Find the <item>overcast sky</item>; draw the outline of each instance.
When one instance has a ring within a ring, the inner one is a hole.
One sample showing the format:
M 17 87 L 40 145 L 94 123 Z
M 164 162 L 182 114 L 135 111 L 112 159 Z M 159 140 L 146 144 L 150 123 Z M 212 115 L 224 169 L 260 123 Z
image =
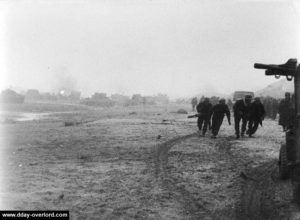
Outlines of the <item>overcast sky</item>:
M 157 0 L 148 1 L 144 0 L 80 1 L 31 1 L 23 0 L 9 1 L 1 0 L 0 5 L 0 53 L 1 89 L 10 87 L 55 92 L 64 86 L 81 91 L 86 96 L 95 92 L 118 93 L 129 95 L 136 93 L 147 95 L 166 93 L 172 97 L 193 95 L 208 92 L 230 93 L 236 90 L 258 90 L 275 81 L 272 77 L 264 77 L 264 71 L 253 69 L 254 62 L 275 63 L 283 63 L 290 58 L 300 58 L 300 0 L 283 1 L 211 0 Z

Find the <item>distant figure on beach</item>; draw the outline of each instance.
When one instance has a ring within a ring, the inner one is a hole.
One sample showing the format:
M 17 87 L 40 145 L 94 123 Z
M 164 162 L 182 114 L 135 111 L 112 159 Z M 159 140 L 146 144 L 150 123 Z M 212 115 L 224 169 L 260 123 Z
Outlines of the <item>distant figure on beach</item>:
M 273 98 L 272 101 L 272 111 L 271 118 L 274 120 L 276 120 L 277 115 L 279 106 L 279 103 L 277 99 Z
M 230 111 L 231 109 L 232 111 L 233 105 L 233 103 L 231 99 L 228 99 L 227 101 L 227 105 Z
M 263 97 L 261 101 L 264 106 L 266 114 L 266 118 L 270 118 L 274 120 L 276 119 L 278 111 L 279 104 L 278 100 L 272 97 Z
M 212 134 L 211 138 L 216 138 L 216 136 L 217 136 L 223 121 L 224 116 L 226 115 L 228 120 L 229 125 L 231 125 L 230 115 L 230 111 L 228 106 L 226 103 L 225 99 L 220 99 L 219 102 L 219 104 L 214 105 L 211 112 L 212 118 Z
M 191 105 L 192 103 L 192 111 L 195 111 L 195 109 L 198 103 L 197 97 L 193 97 L 195 98 L 192 98 Z

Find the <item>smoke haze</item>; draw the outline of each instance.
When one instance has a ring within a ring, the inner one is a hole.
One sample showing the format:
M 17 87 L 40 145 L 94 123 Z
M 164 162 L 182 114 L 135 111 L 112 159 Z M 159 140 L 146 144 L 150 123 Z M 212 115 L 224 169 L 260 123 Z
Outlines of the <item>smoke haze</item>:
M 210 1 L 183 0 L 167 1 L 137 1 L 133 0 L 121 1 L 87 1 L 75 0 L 71 1 L 4 1 L 0 3 L 1 24 L 1 49 L 0 55 L 4 61 L 0 65 L 3 82 L 0 86 L 3 88 L 11 86 L 27 89 L 34 88 L 44 91 L 56 91 L 63 87 L 80 90 L 83 96 L 88 96 L 95 92 L 118 93 L 129 95 L 136 93 L 147 95 L 165 93 L 172 97 L 192 96 L 201 93 L 215 94 L 220 93 L 230 94 L 235 90 L 258 90 L 275 81 L 273 78 L 264 76 L 263 72 L 253 69 L 253 62 L 276 63 L 284 63 L 290 58 L 300 58 L 299 32 L 300 34 L 299 1 L 246 1 L 240 0 L 220 1 L 216 0 Z

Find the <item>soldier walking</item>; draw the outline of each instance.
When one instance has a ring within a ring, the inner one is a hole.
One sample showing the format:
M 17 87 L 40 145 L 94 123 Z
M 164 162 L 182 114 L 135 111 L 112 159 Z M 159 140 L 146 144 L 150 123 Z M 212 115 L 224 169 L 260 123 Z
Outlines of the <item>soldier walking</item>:
M 276 120 L 277 115 L 278 111 L 279 105 L 278 101 L 274 98 L 273 97 L 272 104 L 272 119 L 275 120 Z
M 192 103 L 192 111 L 195 111 L 195 107 L 197 106 L 198 100 L 197 102 L 197 97 L 193 97 L 195 98 L 192 98 L 191 105 Z
M 233 104 L 234 103 L 230 100 L 232 99 L 228 99 L 227 103 L 229 110 L 232 110 Z
M 244 99 L 240 100 L 239 100 L 234 104 L 233 109 L 234 113 L 235 131 L 236 137 L 237 139 L 240 138 L 240 122 L 242 119 L 242 125 L 241 136 L 243 137 L 246 130 L 247 121 L 249 116 L 249 108 L 252 98 L 252 96 L 250 95 L 246 95 Z
M 216 136 L 217 136 L 223 121 L 224 117 L 225 113 L 226 114 L 228 121 L 229 125 L 231 125 L 230 116 L 230 111 L 228 106 L 226 103 L 225 99 L 220 99 L 219 104 L 214 105 L 211 112 L 212 118 L 212 134 L 211 138 L 216 138 Z
M 197 111 L 199 114 L 197 123 L 199 131 L 200 133 L 202 129 L 202 137 L 203 135 L 204 137 L 207 130 L 208 125 L 209 127 L 211 113 L 212 105 L 210 102 L 209 98 L 205 98 L 203 102 L 200 102 L 197 106 Z M 203 129 L 202 127 L 203 124 Z
M 272 98 L 268 96 L 269 97 L 264 98 L 263 100 L 263 104 L 265 108 L 266 113 L 266 117 L 268 118 L 272 118 L 272 110 L 273 112 L 272 108 L 273 104 L 272 106 Z
M 254 100 L 254 102 L 250 104 L 249 111 L 249 118 L 248 129 L 247 133 L 249 136 L 250 137 L 257 131 L 259 124 L 262 125 L 262 121 L 263 121 L 266 114 L 266 112 L 264 106 L 261 102 L 260 98 L 256 97 Z
M 295 114 L 294 113 L 293 106 L 290 93 L 288 92 L 286 92 L 285 95 L 285 99 L 282 100 L 279 105 L 279 125 L 281 125 L 283 129 L 283 131 L 286 131 L 291 123 L 291 115 Z

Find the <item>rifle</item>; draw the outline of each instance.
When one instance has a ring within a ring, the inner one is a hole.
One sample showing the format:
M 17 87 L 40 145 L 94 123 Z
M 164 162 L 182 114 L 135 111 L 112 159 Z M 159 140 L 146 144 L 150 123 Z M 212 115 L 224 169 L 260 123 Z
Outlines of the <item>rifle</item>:
M 187 116 L 187 118 L 193 118 L 200 117 L 201 113 L 196 114 Z

